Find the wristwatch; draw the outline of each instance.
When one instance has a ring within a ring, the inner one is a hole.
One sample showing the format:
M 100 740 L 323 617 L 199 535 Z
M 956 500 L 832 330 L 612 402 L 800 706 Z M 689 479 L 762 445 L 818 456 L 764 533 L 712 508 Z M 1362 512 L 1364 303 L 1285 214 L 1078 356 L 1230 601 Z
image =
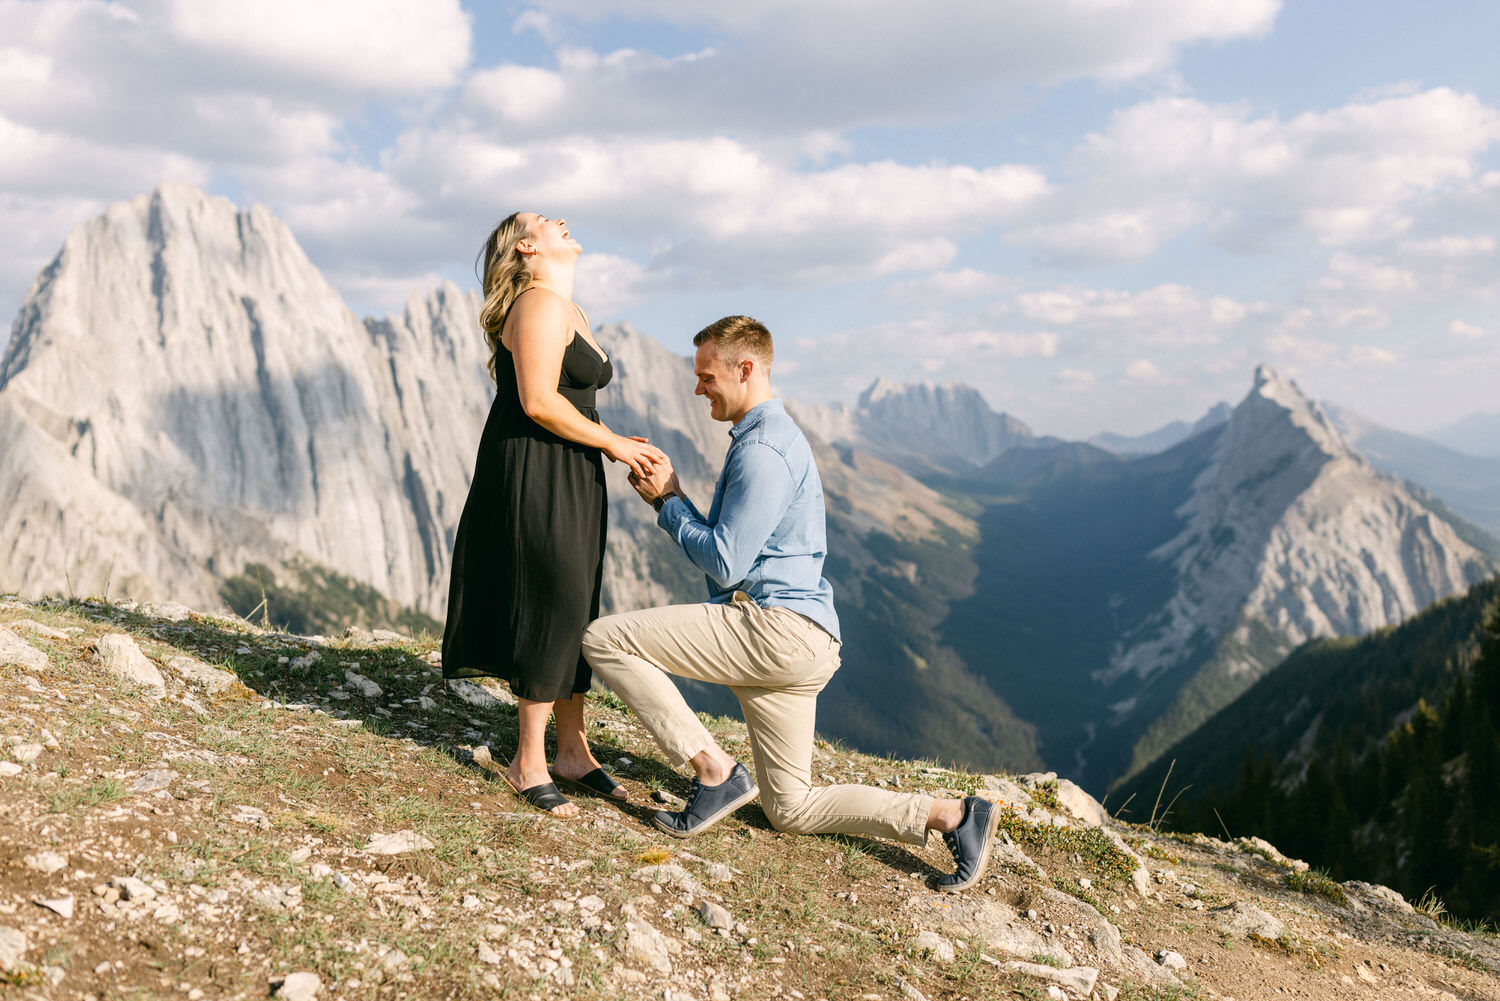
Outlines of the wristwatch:
M 658 513 L 660 512 L 666 500 L 670 497 L 675 496 L 675 493 L 666 493 L 652 500 L 653 509 Z

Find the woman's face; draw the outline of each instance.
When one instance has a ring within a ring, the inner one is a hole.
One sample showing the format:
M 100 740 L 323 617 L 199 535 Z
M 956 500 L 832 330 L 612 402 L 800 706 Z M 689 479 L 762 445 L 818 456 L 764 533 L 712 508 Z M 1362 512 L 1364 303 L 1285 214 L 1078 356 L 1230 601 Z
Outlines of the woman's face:
M 536 254 L 547 258 L 581 253 L 581 246 L 576 240 L 572 239 L 564 219 L 553 219 L 537 214 L 528 214 L 524 217 L 527 222 L 527 235 L 522 242 L 523 247 L 534 248 Z

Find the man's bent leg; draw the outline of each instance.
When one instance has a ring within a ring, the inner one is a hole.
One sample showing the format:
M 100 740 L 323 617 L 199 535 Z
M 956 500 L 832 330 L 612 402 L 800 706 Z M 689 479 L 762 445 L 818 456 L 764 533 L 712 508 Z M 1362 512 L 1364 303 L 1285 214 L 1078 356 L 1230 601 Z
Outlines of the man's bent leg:
M 811 783 L 811 757 L 814 735 L 816 696 L 828 675 L 804 685 L 787 689 L 736 687 L 751 738 L 762 805 L 774 828 L 792 833 L 836 833 L 884 838 L 914 844 L 924 844 L 934 801 L 931 796 L 888 791 L 866 786 L 839 785 L 814 788 Z
M 753 663 L 752 652 L 735 628 L 743 613 L 732 605 L 693 604 L 668 606 L 598 618 L 584 632 L 582 650 L 591 667 L 637 715 L 677 768 L 716 745 L 667 674 L 713 683 L 732 684 L 757 675 L 765 667 Z

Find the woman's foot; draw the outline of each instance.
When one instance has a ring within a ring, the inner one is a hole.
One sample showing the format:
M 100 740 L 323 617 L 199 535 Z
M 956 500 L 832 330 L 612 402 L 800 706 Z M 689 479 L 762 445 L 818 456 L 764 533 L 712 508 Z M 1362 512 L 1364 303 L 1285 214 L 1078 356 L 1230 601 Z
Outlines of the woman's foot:
M 507 780 L 517 792 L 534 805 L 555 817 L 564 818 L 576 816 L 579 812 L 577 806 L 557 792 L 551 775 L 544 769 L 524 769 L 519 766 L 519 758 L 512 761 L 506 772 Z M 563 802 L 557 803 L 553 801 L 554 796 Z
M 556 776 L 576 783 L 592 772 L 602 769 L 602 765 L 594 757 L 586 744 L 582 748 L 570 747 L 560 747 L 553 764 L 552 773 Z M 612 792 L 606 794 L 599 790 L 600 794 L 618 801 L 625 801 L 629 796 L 624 788 L 615 786 Z

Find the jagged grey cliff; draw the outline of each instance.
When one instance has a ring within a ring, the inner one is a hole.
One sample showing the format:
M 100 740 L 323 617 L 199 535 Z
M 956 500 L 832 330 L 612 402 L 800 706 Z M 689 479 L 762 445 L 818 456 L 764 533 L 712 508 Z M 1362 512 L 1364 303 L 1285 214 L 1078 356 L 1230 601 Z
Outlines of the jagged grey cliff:
M 1048 763 L 1100 786 L 1196 725 L 1302 640 L 1392 624 L 1497 568 L 1422 498 L 1375 470 L 1293 385 L 1262 369 L 1247 399 L 1161 454 L 1132 459 L 1038 435 L 967 387 L 877 382 L 853 406 L 789 406 L 813 440 L 829 505 L 828 568 L 846 630 L 845 662 L 821 705 L 820 727 L 868 749 L 1020 769 Z M 26 296 L 0 370 L 0 588 L 219 604 L 225 583 L 251 564 L 323 566 L 435 618 L 443 615 L 452 542 L 491 394 L 474 296 L 447 283 L 387 319 L 357 319 L 272 214 L 167 184 L 78 228 Z M 693 392 L 691 363 L 624 323 L 598 331 L 618 374 L 599 398 L 604 419 L 619 432 L 646 434 L 670 453 L 691 494 L 707 503 L 728 438 Z M 700 598 L 703 584 L 626 484 L 622 467 L 610 466 L 611 520 L 604 593 L 607 611 Z
M 371 585 L 403 604 L 440 615 L 446 589 L 448 553 L 488 400 L 474 298 L 450 284 L 408 302 L 404 316 L 361 323 L 307 258 L 283 222 L 261 207 L 244 210 L 183 185 L 169 183 L 78 228 L 32 287 L 18 315 L 0 372 L 0 561 L 7 584 L 32 592 L 115 593 L 216 605 L 218 582 L 253 561 L 311 560 Z

